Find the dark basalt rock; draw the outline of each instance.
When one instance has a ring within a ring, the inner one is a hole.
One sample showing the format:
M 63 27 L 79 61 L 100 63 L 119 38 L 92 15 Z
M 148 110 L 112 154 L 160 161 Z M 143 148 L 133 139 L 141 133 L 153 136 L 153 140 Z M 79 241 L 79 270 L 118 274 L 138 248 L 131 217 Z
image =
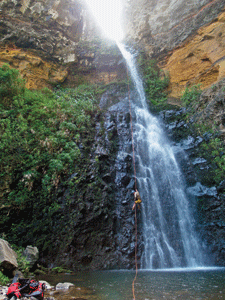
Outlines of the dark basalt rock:
M 207 94 L 207 99 L 211 99 L 211 105 L 205 105 L 199 104 L 199 107 L 205 107 L 203 111 L 199 113 L 197 108 L 195 108 L 196 113 L 189 123 L 184 122 L 187 109 L 180 109 L 161 112 L 160 116 L 165 123 L 164 127 L 169 136 L 172 141 L 176 156 L 186 179 L 187 188 L 187 192 L 195 210 L 195 215 L 198 232 L 202 239 L 209 254 L 210 259 L 209 264 L 213 262 L 217 265 L 221 266 L 225 266 L 225 240 L 224 236 L 225 228 L 225 221 L 224 217 L 225 207 L 224 201 L 225 181 L 221 181 L 218 186 L 213 185 L 215 175 L 213 166 L 211 161 L 202 156 L 202 152 L 199 147 L 203 141 L 209 143 L 214 136 L 211 132 L 205 132 L 202 137 L 198 136 L 193 126 L 198 122 L 208 122 L 209 114 L 209 110 L 211 115 L 210 119 L 213 120 L 212 113 L 220 116 L 219 112 L 222 104 L 217 102 L 217 89 L 223 89 L 223 82 L 219 82 L 216 86 L 205 91 L 199 100 L 202 101 Z
M 220 192 L 224 192 L 225 190 L 225 180 L 224 180 L 221 182 L 220 183 L 217 189 L 219 193 Z
M 132 211 L 134 186 L 132 150 L 129 113 L 128 96 L 123 86 L 112 85 L 102 96 L 100 103 L 102 118 L 96 117 L 96 133 L 90 156 L 90 165 L 84 183 L 85 191 L 82 195 L 82 201 L 78 201 L 80 195 L 74 195 L 75 200 L 71 200 L 72 210 L 69 215 L 74 214 L 74 220 L 69 229 L 71 236 L 69 243 L 64 247 L 55 262 L 59 262 L 72 269 L 103 269 L 134 268 L 135 240 L 135 225 L 134 212 Z M 220 265 L 225 265 L 224 228 L 225 221 L 224 216 L 225 207 L 224 190 L 224 180 L 217 186 L 212 184 L 213 167 L 209 161 L 199 153 L 201 142 L 208 141 L 213 137 L 208 131 L 201 137 L 194 131 L 192 123 L 185 123 L 186 109 L 175 109 L 168 111 L 161 112 L 160 116 L 163 120 L 165 130 L 169 136 L 175 152 L 176 157 L 186 179 L 186 190 L 190 203 L 194 210 L 197 231 L 209 253 L 211 253 L 210 262 Z M 138 225 L 138 260 L 139 262 L 143 248 L 141 212 L 137 211 Z M 76 173 L 70 176 L 76 180 Z
M 100 102 L 101 108 L 104 116 L 100 122 L 96 119 L 96 130 L 95 141 L 92 148 L 90 156 L 90 164 L 84 183 L 80 188 L 85 190 L 85 192 L 81 191 L 81 195 L 73 195 L 74 199 L 66 192 L 64 193 L 65 201 L 70 201 L 72 210 L 68 213 L 74 216 L 73 222 L 67 228 L 70 238 L 66 244 L 61 249 L 53 261 L 54 265 L 59 263 L 72 269 L 103 269 L 134 268 L 135 242 L 135 234 L 134 211 L 132 211 L 134 186 L 132 155 L 131 135 L 129 119 L 127 115 L 129 111 L 128 99 L 127 95 L 121 87 L 112 86 L 112 89 L 104 93 Z M 140 243 L 138 250 L 138 256 L 140 259 L 141 251 L 141 213 L 137 212 L 139 225 L 138 236 Z M 70 176 L 70 180 L 76 180 L 77 173 Z

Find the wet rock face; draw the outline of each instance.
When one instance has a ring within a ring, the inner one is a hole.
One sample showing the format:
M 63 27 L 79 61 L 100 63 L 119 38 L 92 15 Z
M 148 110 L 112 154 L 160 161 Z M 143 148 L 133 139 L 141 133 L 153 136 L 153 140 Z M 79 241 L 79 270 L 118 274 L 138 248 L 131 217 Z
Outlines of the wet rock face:
M 206 90 L 202 94 L 198 106 L 199 111 L 193 117 L 191 122 L 187 123 L 185 121 L 186 109 L 181 109 L 161 112 L 161 117 L 164 122 L 165 130 L 170 138 L 178 161 L 186 180 L 186 191 L 194 211 L 196 223 L 196 228 L 209 253 L 209 264 L 214 264 L 220 266 L 225 266 L 225 241 L 224 237 L 225 225 L 224 215 L 225 211 L 224 199 L 225 187 L 224 180 L 216 185 L 214 180 L 215 174 L 215 166 L 212 160 L 201 149 L 201 143 L 208 142 L 213 138 L 212 133 L 206 132 L 202 137 L 198 135 L 193 125 L 198 122 L 209 123 L 217 117 L 219 122 L 222 122 L 220 116 L 220 111 L 223 104 L 217 99 L 225 99 L 221 95 L 224 86 L 223 81 Z M 223 134 L 223 128 L 219 134 Z M 207 102 L 208 105 L 202 104 Z
M 86 190 L 81 199 L 75 194 L 69 213 L 73 219 L 70 226 L 71 239 L 59 261 L 75 269 L 81 267 L 89 269 L 116 268 L 132 268 L 134 261 L 135 238 L 134 229 L 134 215 L 132 211 L 134 182 L 132 160 L 132 151 L 127 96 L 115 89 L 104 94 L 100 103 L 100 108 L 106 111 L 102 125 L 96 118 L 96 141 L 90 159 L 90 169 L 84 185 Z M 68 81 L 71 86 L 81 83 L 79 80 L 92 83 L 101 81 L 107 83 L 125 77 L 124 66 L 121 62 L 121 55 L 113 43 L 106 51 L 100 44 L 93 41 L 99 33 L 86 11 L 83 0 L 49 0 L 45 1 L 23 0 L 2 0 L 0 4 L 0 65 L 6 62 L 18 69 L 27 81 L 27 87 L 34 89 Z M 224 0 L 181 1 L 153 0 L 126 0 L 126 19 L 128 36 L 146 49 L 150 56 L 160 58 L 172 51 L 161 65 L 170 72 L 172 97 L 178 97 L 187 84 L 203 83 L 204 87 L 224 77 L 224 13 L 219 16 L 224 6 Z M 212 246 L 216 260 L 224 262 L 224 242 L 222 236 L 224 229 L 224 208 L 223 185 L 216 187 L 217 194 L 208 186 L 210 181 L 208 174 L 214 170 L 204 159 L 195 155 L 202 138 L 187 133 L 188 126 L 182 118 L 174 120 L 174 114 L 182 115 L 184 111 L 175 112 L 166 112 L 163 118 L 167 122 L 166 129 L 177 148 L 177 156 L 185 173 L 190 194 L 196 196 L 200 205 L 202 196 L 206 202 L 200 220 L 202 225 L 200 230 L 205 241 Z M 211 102 L 211 94 L 204 93 L 198 107 L 199 113 L 194 116 L 194 122 L 201 122 L 202 117 L 210 122 L 215 117 L 223 132 L 225 126 L 224 105 L 224 95 L 218 91 Z M 184 159 L 179 148 L 187 151 L 191 158 L 191 163 Z M 99 184 L 98 197 L 94 193 L 94 188 Z M 185 45 L 180 46 L 189 36 L 193 36 Z M 198 29 L 209 22 L 213 22 L 202 29 Z M 141 214 L 138 219 L 141 225 Z M 138 231 L 141 236 L 141 226 Z M 138 255 L 140 256 L 141 246 Z
M 218 127 L 220 135 L 225 136 L 225 79 L 223 79 L 216 83 L 209 88 L 204 90 L 200 97 L 199 102 L 194 105 L 193 109 L 196 113 L 193 116 L 191 121 L 197 123 L 203 124 L 206 123 L 210 126 L 216 125 Z
M 116 172 L 115 175 L 115 199 L 116 203 L 115 214 L 115 228 L 116 252 L 118 253 L 119 263 L 119 267 L 126 268 L 127 269 L 134 268 L 135 242 L 135 216 L 132 208 L 134 201 L 134 196 L 133 194 L 135 186 L 133 168 L 132 145 L 130 123 L 129 102 L 127 96 L 123 101 L 109 108 L 109 115 L 113 114 L 117 123 L 118 141 L 118 151 L 114 167 Z M 138 238 L 139 244 L 138 253 L 138 257 L 140 260 L 141 252 L 141 212 L 137 211 L 138 229 Z
M 70 243 L 62 248 L 62 251 L 56 259 L 56 263 L 60 263 L 74 270 L 83 269 L 95 270 L 100 269 L 127 269 L 134 268 L 135 240 L 135 225 L 134 212 L 132 209 L 134 198 L 133 194 L 134 190 L 134 185 L 130 123 L 128 96 L 124 88 L 112 87 L 103 94 L 100 102 L 100 106 L 102 110 L 103 118 L 99 120 L 96 115 L 96 130 L 95 141 L 91 153 L 88 175 L 84 180 L 84 184 L 78 195 L 73 195 L 74 198 L 73 207 L 69 214 L 74 216 L 67 233 L 71 235 Z M 141 245 L 141 213 L 138 212 L 138 237 Z M 140 244 L 138 255 L 140 258 L 141 246 Z

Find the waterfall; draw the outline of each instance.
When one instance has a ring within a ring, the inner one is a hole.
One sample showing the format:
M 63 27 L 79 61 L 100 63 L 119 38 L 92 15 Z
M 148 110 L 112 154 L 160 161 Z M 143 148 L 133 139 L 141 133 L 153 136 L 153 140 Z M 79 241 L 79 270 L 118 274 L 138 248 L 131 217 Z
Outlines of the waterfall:
M 144 249 L 141 259 L 141 268 L 146 269 L 164 268 L 199 267 L 204 265 L 202 249 L 194 229 L 194 222 L 189 205 L 188 199 L 185 193 L 185 183 L 171 146 L 160 125 L 159 120 L 148 111 L 143 85 L 136 68 L 134 58 L 126 49 L 123 44 L 118 43 L 119 48 L 127 63 L 138 97 L 132 100 L 132 110 L 134 134 L 135 151 L 135 155 L 138 189 L 142 198 L 142 210 Z

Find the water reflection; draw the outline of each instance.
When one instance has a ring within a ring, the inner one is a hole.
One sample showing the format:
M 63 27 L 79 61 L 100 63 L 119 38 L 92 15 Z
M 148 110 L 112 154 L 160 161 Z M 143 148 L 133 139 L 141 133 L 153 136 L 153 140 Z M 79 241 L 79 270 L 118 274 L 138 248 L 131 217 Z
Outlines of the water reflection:
M 225 286 L 224 282 L 225 278 L 225 268 L 219 268 L 209 269 L 205 268 L 200 270 L 187 270 L 187 269 L 164 271 L 139 271 L 135 287 L 136 300 L 160 300 L 164 299 L 169 300 L 187 300 L 191 299 L 196 300 L 212 300 L 225 299 Z M 55 286 L 59 282 L 71 282 L 75 284 L 74 288 L 72 288 L 66 293 L 60 293 L 54 297 L 58 299 L 109 300 L 132 300 L 132 283 L 135 273 L 132 271 L 99 271 L 95 272 L 80 272 L 74 275 L 49 276 L 46 278 L 42 278 Z

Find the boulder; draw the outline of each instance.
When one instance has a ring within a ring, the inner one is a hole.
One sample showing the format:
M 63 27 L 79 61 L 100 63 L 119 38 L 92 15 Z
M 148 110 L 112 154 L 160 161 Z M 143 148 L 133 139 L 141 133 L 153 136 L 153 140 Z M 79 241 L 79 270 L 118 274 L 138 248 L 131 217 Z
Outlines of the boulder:
M 217 189 L 219 193 L 220 191 L 221 193 L 225 191 L 225 180 L 224 180 L 222 181 L 221 181 Z
M 2 239 L 0 239 L 0 263 L 1 267 L 3 267 L 6 272 L 10 272 L 17 268 L 18 267 L 17 260 L 17 255 L 13 249 L 11 247 L 8 242 Z
M 38 281 L 42 284 L 45 284 L 45 290 L 50 290 L 54 289 L 54 286 L 52 286 L 46 281 L 42 280 Z
M 8 290 L 8 287 L 4 286 L 0 286 L 0 300 L 4 300 L 6 298 L 6 294 Z
M 209 197 L 215 197 L 217 196 L 217 192 L 216 187 L 211 187 L 211 188 L 204 186 L 199 182 L 197 182 L 194 186 L 187 188 L 187 192 L 190 194 L 195 196 L 196 197 L 208 196 Z
M 31 269 L 35 264 L 37 261 L 39 257 L 39 252 L 37 247 L 27 246 L 23 253 L 23 257 L 24 255 L 26 259 L 29 263 Z
M 56 290 L 64 290 L 68 289 L 72 286 L 74 286 L 74 284 L 66 282 L 62 283 L 58 283 L 56 286 Z

